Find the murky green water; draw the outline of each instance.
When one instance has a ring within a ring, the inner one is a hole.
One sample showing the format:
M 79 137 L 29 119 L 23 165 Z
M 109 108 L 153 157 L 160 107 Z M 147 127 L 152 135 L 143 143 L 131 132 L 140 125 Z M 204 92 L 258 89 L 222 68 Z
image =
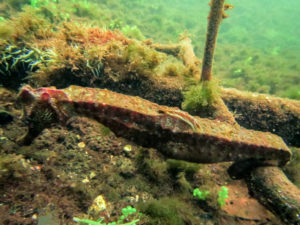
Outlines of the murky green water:
M 222 81 L 224 86 L 235 87 L 240 89 L 274 94 L 285 97 L 300 99 L 300 67 L 299 63 L 300 43 L 300 28 L 299 1 L 294 0 L 287 2 L 282 0 L 278 1 L 271 1 L 267 0 L 259 1 L 233 0 L 227 2 L 234 6 L 234 9 L 227 11 L 229 18 L 225 19 L 221 25 L 218 40 L 216 60 L 214 74 Z M 186 1 L 133 1 L 129 3 L 122 0 L 122 4 L 130 6 L 126 10 L 126 14 L 121 10 L 125 7 L 118 8 L 116 12 L 120 17 L 122 22 L 133 26 L 135 25 L 142 31 L 146 38 L 151 38 L 155 41 L 166 43 L 170 42 L 176 42 L 180 34 L 186 31 L 192 38 L 195 51 L 199 58 L 202 58 L 204 46 L 207 21 L 207 17 L 209 10 L 208 1 L 184 0 Z

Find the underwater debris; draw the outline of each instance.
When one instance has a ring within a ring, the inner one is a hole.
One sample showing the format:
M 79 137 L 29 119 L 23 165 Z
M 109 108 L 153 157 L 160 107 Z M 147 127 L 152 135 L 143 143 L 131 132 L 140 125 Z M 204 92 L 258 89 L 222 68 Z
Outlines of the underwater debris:
M 235 118 L 240 125 L 249 129 L 267 131 L 278 135 L 283 138 L 288 145 L 296 146 L 300 146 L 300 102 L 295 100 L 280 98 L 274 96 L 256 93 L 247 92 L 243 92 L 236 89 L 228 88 L 221 88 L 221 96 L 225 103 L 231 111 L 236 112 L 236 118 Z
M 212 72 L 212 66 L 214 53 L 216 42 L 219 27 L 221 20 L 222 22 L 222 18 L 224 7 L 224 0 L 211 0 L 210 5 L 211 6 L 210 13 L 208 19 L 208 25 L 206 37 L 205 49 L 203 59 L 202 67 L 201 80 L 206 81 L 211 79 Z
M 284 223 L 289 224 L 300 224 L 300 192 L 298 188 L 290 182 L 288 178 L 284 174 L 282 170 L 277 167 L 258 167 L 253 170 L 250 177 L 246 179 L 249 189 L 254 195 L 262 204 L 266 206 L 276 215 L 281 218 Z

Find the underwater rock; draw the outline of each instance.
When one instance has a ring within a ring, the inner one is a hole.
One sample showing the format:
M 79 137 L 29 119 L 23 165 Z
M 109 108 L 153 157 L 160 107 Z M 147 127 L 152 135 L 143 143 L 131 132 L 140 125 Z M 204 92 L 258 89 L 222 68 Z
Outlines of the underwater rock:
M 39 130 L 43 121 L 36 121 L 33 117 L 39 112 L 49 111 L 53 118 L 52 122 L 65 122 L 70 118 L 77 115 L 81 115 L 93 118 L 104 124 L 118 135 L 131 139 L 140 144 L 147 147 L 156 147 L 163 153 L 169 157 L 195 162 L 206 163 L 229 161 L 237 161 L 250 158 L 256 159 L 270 165 L 285 165 L 290 159 L 291 153 L 281 138 L 273 134 L 244 129 L 236 124 L 232 125 L 218 120 L 210 120 L 192 116 L 187 113 L 176 108 L 161 106 L 138 97 L 127 96 L 103 89 L 89 88 L 85 88 L 77 86 L 71 86 L 65 89 L 47 88 L 34 89 L 29 86 L 25 86 L 20 90 L 19 98 L 23 103 L 25 107 L 25 114 L 33 123 L 30 124 L 29 131 L 27 137 L 27 142 L 37 134 L 34 123 L 38 123 Z

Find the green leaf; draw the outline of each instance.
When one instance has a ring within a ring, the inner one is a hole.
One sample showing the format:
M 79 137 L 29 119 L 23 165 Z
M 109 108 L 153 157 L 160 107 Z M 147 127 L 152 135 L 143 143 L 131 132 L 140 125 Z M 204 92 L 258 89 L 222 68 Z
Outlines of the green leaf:
M 218 194 L 218 200 L 217 200 L 220 206 L 223 207 L 226 203 L 225 199 L 229 198 L 228 197 L 228 188 L 224 186 L 222 186 L 221 189 Z
M 197 188 L 193 190 L 193 196 L 197 197 L 202 200 L 205 200 L 208 196 L 210 193 L 209 191 L 201 191 Z

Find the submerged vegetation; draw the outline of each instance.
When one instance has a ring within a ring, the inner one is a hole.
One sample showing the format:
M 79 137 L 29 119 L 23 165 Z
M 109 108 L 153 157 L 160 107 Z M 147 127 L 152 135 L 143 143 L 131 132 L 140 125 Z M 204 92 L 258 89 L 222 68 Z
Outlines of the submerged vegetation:
M 58 76 L 69 76 L 68 70 L 59 72 L 65 57 L 70 56 L 68 67 L 75 73 L 88 74 L 86 80 L 94 81 L 102 71 L 105 65 L 101 60 L 106 50 L 96 48 L 88 50 L 86 44 L 77 36 L 78 40 L 69 40 L 66 36 L 67 45 L 56 41 L 53 32 L 58 24 L 64 21 L 76 21 L 77 26 L 67 24 L 65 28 L 76 36 L 82 33 L 90 32 L 90 35 L 98 35 L 96 30 L 93 30 L 95 26 L 112 30 L 120 30 L 126 37 L 142 40 L 149 38 L 165 43 L 171 41 L 176 43 L 179 34 L 187 30 L 191 35 L 197 56 L 202 57 L 203 47 L 199 45 L 204 42 L 206 26 L 207 3 L 191 0 L 190 4 L 180 4 L 176 2 L 170 9 L 167 2 L 159 2 L 133 1 L 129 3 L 121 0 L 109 1 L 75 1 L 63 0 L 59 1 L 51 0 L 14 1 L 10 0 L 2 3 L 0 9 L 0 15 L 3 19 L 0 23 L 0 46 L 4 49 L 13 44 L 20 49 L 26 48 L 30 50 L 36 48 L 46 55 L 40 57 L 45 57 L 49 55 L 52 61 L 38 67 L 38 60 L 34 65 L 42 70 L 38 76 L 45 74 L 45 67 L 50 68 L 46 73 L 64 74 Z M 213 71 L 214 76 L 222 80 L 222 85 L 229 87 L 238 87 L 239 89 L 274 94 L 278 96 L 300 99 L 299 86 L 300 82 L 297 78 L 298 65 L 297 61 L 298 47 L 292 50 L 280 45 L 262 47 L 261 42 L 266 43 L 279 35 L 272 32 L 272 23 L 268 33 L 264 34 L 264 39 L 255 46 L 252 41 L 255 37 L 255 33 L 245 35 L 236 20 L 241 17 L 238 13 L 232 19 L 236 27 L 232 27 L 225 21 L 221 30 L 222 37 L 219 41 L 215 59 L 217 63 Z M 15 41 L 30 41 L 25 45 L 30 45 L 38 39 L 49 41 L 48 46 L 42 43 L 37 46 L 21 46 Z M 185 73 L 181 69 L 177 70 L 175 65 L 166 65 L 169 74 Z M 198 17 L 184 17 L 181 11 L 188 11 Z M 244 7 L 233 1 L 235 7 L 235 13 Z M 88 57 L 92 57 L 89 63 L 90 69 L 83 69 Z M 232 42 L 240 39 L 245 43 L 250 43 L 249 46 Z M 294 44 L 297 40 L 290 35 L 288 42 Z M 78 56 L 74 59 L 72 55 L 81 54 L 85 51 L 93 51 L 84 54 L 84 56 Z M 89 30 L 82 30 L 81 24 L 88 24 Z M 68 50 L 68 55 L 63 56 L 59 49 Z M 26 13 L 18 14 L 17 10 L 24 8 Z M 162 19 L 163 15 L 169 18 L 168 22 Z M 255 3 L 251 2 L 250 6 L 255 8 Z M 9 39 L 14 43 L 5 43 Z M 275 6 L 272 10 L 279 11 Z M 77 83 L 79 78 L 74 78 Z M 263 26 L 255 22 L 257 26 Z M 246 25 L 252 28 L 252 24 Z M 254 29 L 263 29 L 258 27 Z
M 207 2 L 193 0 L 188 4 L 180 5 L 178 0 L 172 1 L 173 9 L 168 1 L 121 0 L 21 0 L 5 0 L 0 3 L 0 82 L 1 90 L 0 109 L 1 113 L 0 144 L 1 151 L 0 164 L 0 188 L 5 194 L 0 196 L 0 224 L 46 224 L 50 221 L 66 224 L 121 224 L 126 225 L 145 224 L 162 225 L 209 224 L 226 221 L 248 221 L 247 215 L 237 216 L 230 210 L 249 200 L 251 207 L 256 208 L 243 183 L 232 181 L 226 172 L 229 163 L 203 165 L 167 158 L 155 149 L 143 147 L 117 136 L 108 128 L 90 118 L 72 117 L 64 126 L 58 125 L 36 128 L 40 133 L 29 146 L 20 146 L 18 140 L 25 134 L 27 124 L 48 125 L 57 119 L 51 111 L 35 112 L 35 117 L 25 121 L 20 120 L 25 116 L 16 102 L 16 93 L 21 86 L 26 83 L 34 87 L 51 86 L 62 88 L 73 84 L 89 87 L 107 88 L 126 94 L 139 96 L 161 104 L 180 107 L 192 114 L 201 115 L 201 111 L 220 103 L 221 89 L 217 81 L 220 77 L 224 86 L 260 92 L 264 92 L 291 98 L 300 99 L 297 55 L 286 51 L 284 46 L 268 46 L 267 50 L 255 45 L 233 44 L 234 39 L 252 39 L 253 35 L 237 31 L 224 22 L 226 30 L 222 31 L 229 41 L 220 40 L 215 59 L 217 63 L 211 74 L 215 79 L 204 80 L 200 84 L 197 69 L 202 62 L 197 58 L 191 64 L 185 59 L 182 41 L 192 39 L 196 55 L 201 59 L 206 28 Z M 299 150 L 295 149 L 294 161 L 284 170 L 299 187 Z M 277 220 L 261 209 L 265 214 L 258 221 L 262 223 Z M 241 202 L 236 192 L 245 193 Z M 201 201 L 193 199 L 193 189 L 195 194 Z M 184 15 L 182 11 L 189 12 L 189 16 Z M 165 43 L 158 46 L 155 42 Z
M 215 80 L 210 80 L 208 81 L 204 81 L 198 84 L 194 85 L 188 90 L 184 93 L 184 101 L 182 104 L 182 108 L 192 114 L 196 115 L 203 109 L 201 108 L 206 108 L 210 106 L 217 101 L 220 96 L 220 87 L 218 86 L 218 82 Z

